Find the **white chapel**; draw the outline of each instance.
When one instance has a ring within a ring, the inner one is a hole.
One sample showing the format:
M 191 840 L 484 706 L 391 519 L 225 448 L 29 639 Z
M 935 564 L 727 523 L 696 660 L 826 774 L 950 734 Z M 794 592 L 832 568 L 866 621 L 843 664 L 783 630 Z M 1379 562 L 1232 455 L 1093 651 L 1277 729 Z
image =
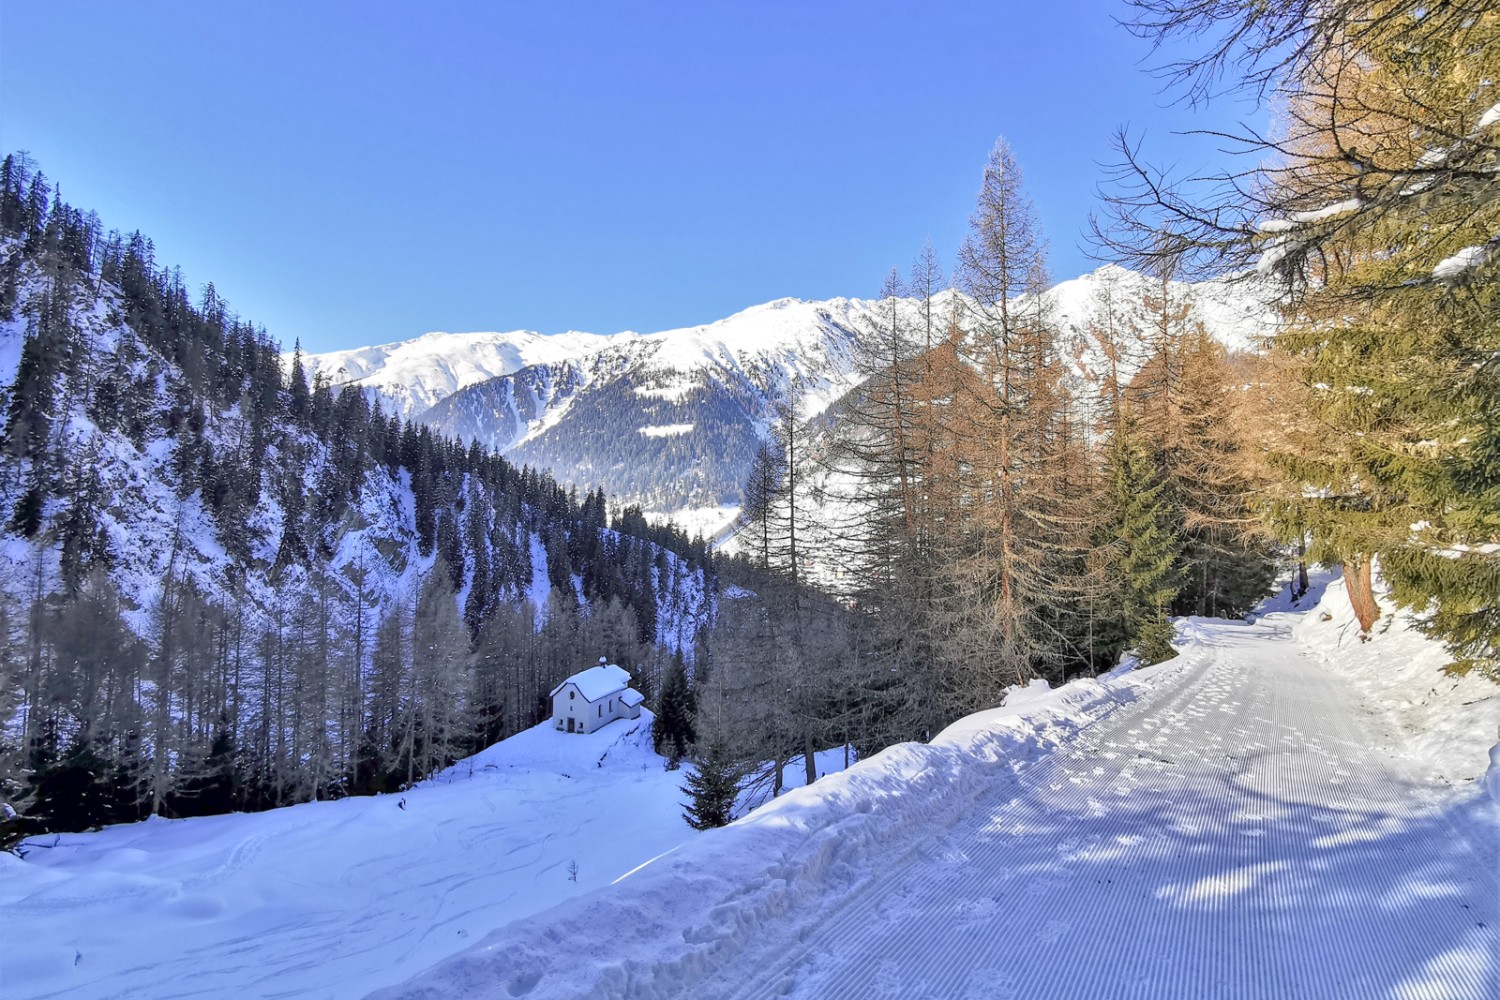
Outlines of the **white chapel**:
M 638 719 L 644 696 L 629 686 L 630 675 L 621 667 L 609 663 L 601 656 L 599 664 L 572 675 L 551 691 L 554 728 L 569 733 L 590 733 L 617 719 Z

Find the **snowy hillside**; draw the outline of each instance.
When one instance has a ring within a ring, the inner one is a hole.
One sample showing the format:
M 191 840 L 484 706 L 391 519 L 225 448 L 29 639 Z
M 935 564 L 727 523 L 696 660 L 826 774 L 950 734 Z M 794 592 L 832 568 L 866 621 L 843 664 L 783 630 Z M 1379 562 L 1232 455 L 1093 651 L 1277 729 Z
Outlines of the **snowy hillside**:
M 680 773 L 666 773 L 651 747 L 648 711 L 637 722 L 619 721 L 589 736 L 560 734 L 543 724 L 496 745 L 403 794 L 312 803 L 259 813 L 118 825 L 98 833 L 38 838 L 25 851 L 25 861 L 0 852 L 0 907 L 25 929 L 23 947 L 7 946 L 0 967 L 5 996 L 128 997 L 219 996 L 355 997 L 402 974 L 415 972 L 498 926 L 602 886 L 685 840 L 692 831 L 680 820 Z
M 309 369 L 359 379 L 435 430 L 499 450 L 515 462 L 549 470 L 561 480 L 610 493 L 711 533 L 733 518 L 751 455 L 768 427 L 774 407 L 794 386 L 802 392 L 801 418 L 813 418 L 857 384 L 857 351 L 883 327 L 879 301 L 841 298 L 826 301 L 776 300 L 711 324 L 644 335 L 433 334 L 400 344 L 305 357 Z M 1045 298 L 1080 378 L 1087 380 L 1105 369 L 1100 351 L 1089 331 L 1111 309 L 1116 334 L 1126 346 L 1124 368 L 1129 371 L 1132 344 L 1148 334 L 1142 303 L 1155 284 L 1141 275 L 1110 266 L 1053 287 Z M 1190 303 L 1214 337 L 1236 350 L 1253 346 L 1274 321 L 1269 284 L 1227 279 L 1195 285 L 1171 284 L 1170 296 Z M 937 297 L 944 318 L 962 299 L 950 291 Z M 914 317 L 916 301 L 902 303 L 903 315 Z
M 192 816 L 392 790 L 537 721 L 545 693 L 584 657 L 603 654 L 626 666 L 650 700 L 674 651 L 687 650 L 713 614 L 717 584 L 687 540 L 609 515 L 603 494 L 573 495 L 550 477 L 388 417 L 363 394 L 287 378 L 279 346 L 257 326 L 228 312 L 209 286 L 195 305 L 177 272 L 152 265 L 144 237 L 91 236 L 92 218 L 59 203 L 52 212 L 68 246 L 99 246 L 94 258 L 69 257 L 46 241 L 0 234 L 6 301 L 0 315 L 0 385 L 8 386 L 0 507 L 0 633 L 7 639 L 0 676 L 0 845 L 36 832 L 80 829 L 152 815 Z
M 1500 695 L 1482 679 L 1452 680 L 1435 672 L 1438 649 L 1400 624 L 1354 650 L 1347 601 L 1336 583 L 1310 612 L 1270 612 L 1253 624 L 1192 618 L 1179 624 L 1180 657 L 1158 666 L 1048 691 L 1042 683 L 1011 695 L 1005 707 L 962 719 L 928 745 L 900 744 L 663 857 L 616 885 L 500 930 L 464 953 L 378 997 L 410 999 L 460 995 L 669 998 L 936 996 L 969 998 L 1114 996 L 1283 998 L 1287 996 L 1492 998 L 1500 984 L 1500 804 L 1486 798 L 1477 780 L 1500 721 Z M 1427 712 L 1386 714 L 1390 698 L 1431 705 Z
M 531 916 L 564 900 L 608 886 L 633 870 L 699 836 L 681 820 L 685 771 L 666 771 L 650 742 L 651 712 L 636 720 L 619 720 L 589 735 L 560 734 L 545 723 L 503 741 L 400 794 L 311 803 L 259 813 L 118 825 L 99 832 L 35 838 L 23 847 L 24 859 L 0 852 L 0 905 L 26 932 L 0 955 L 0 983 L 7 998 L 72 997 L 162 998 L 195 995 L 259 997 L 355 997 L 420 970 L 504 924 Z M 818 757 L 824 773 L 841 767 L 842 753 L 829 752 Z
M 313 433 L 284 416 L 259 476 L 267 483 L 245 515 L 246 552 L 237 553 L 224 537 L 226 516 L 214 507 L 214 483 L 196 484 L 181 456 L 191 443 L 179 442 L 176 428 L 156 426 L 149 411 L 136 415 L 145 426 L 138 441 L 112 427 L 100 427 L 82 405 L 57 413 L 56 431 L 65 454 L 88 458 L 88 471 L 98 495 L 90 523 L 109 555 L 110 576 L 121 592 L 131 596 L 131 623 L 139 635 L 148 635 L 164 577 L 179 574 L 205 595 L 227 604 L 239 599 L 239 612 L 257 626 L 281 611 L 287 592 L 308 575 L 304 566 L 284 567 L 286 538 L 297 528 L 307 533 L 325 571 L 344 583 L 357 562 L 362 585 L 376 604 L 416 593 L 418 581 L 433 570 L 438 554 L 419 538 L 417 502 L 411 476 L 377 466 L 359 471 L 349 504 L 319 530 L 293 524 L 299 512 L 285 510 L 290 493 L 316 497 L 341 473 L 338 455 Z M 130 310 L 118 288 L 104 282 L 93 300 L 70 311 L 70 321 L 90 356 L 101 359 L 78 379 L 108 377 L 110 362 L 123 366 L 129 350 L 137 358 L 129 374 L 151 381 L 141 409 L 163 407 L 185 379 L 179 367 L 137 348 L 138 334 L 121 318 Z M 533 552 L 546 559 L 537 512 L 523 511 L 505 541 L 470 539 L 479 549 L 504 549 L 516 555 L 505 579 L 490 577 L 504 601 L 544 604 L 548 585 L 543 569 L 528 562 Z M 57 585 L 59 555 L 7 530 L 0 533 L 0 592 L 18 598 L 32 586 L 47 590 Z M 426 354 L 432 370 L 473 373 L 486 353 L 503 360 L 527 349 L 538 355 L 604 339 L 585 335 L 511 341 L 497 334 L 486 346 Z M 706 599 L 702 579 L 686 580 L 696 571 L 664 552 L 687 589 L 679 591 L 662 584 L 657 619 L 675 624 L 657 637 L 674 647 L 686 644 Z M 199 447 L 217 456 L 227 471 L 235 450 L 252 437 L 250 417 L 239 408 L 218 412 L 194 402 L 203 411 Z M 23 313 L 0 323 L 0 385 L 14 383 L 29 317 Z M 396 372 L 428 371 L 414 352 L 393 351 Z M 0 505 L 9 510 L 17 487 L 0 487 Z M 69 398 L 86 400 L 93 391 L 88 383 L 74 387 Z M 225 584 L 245 569 L 238 597 Z M 35 281 L 25 285 L 21 299 L 36 298 Z M 480 488 L 473 476 L 466 488 Z

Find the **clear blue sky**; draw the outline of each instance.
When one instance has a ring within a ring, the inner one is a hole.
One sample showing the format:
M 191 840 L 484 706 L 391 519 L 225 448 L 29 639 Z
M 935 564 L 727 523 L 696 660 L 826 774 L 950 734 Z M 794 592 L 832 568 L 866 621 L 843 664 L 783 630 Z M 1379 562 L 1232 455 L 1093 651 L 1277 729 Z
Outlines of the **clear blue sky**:
M 928 237 L 948 261 L 962 236 L 988 151 L 1000 133 L 1014 146 L 1053 249 L 1053 272 L 1060 280 L 1093 267 L 1079 249 L 1111 131 L 1122 122 L 1144 130 L 1159 159 L 1199 168 L 1208 154 L 1172 139 L 1171 130 L 1227 124 L 1170 106 L 1141 66 L 1149 49 L 1111 21 L 1126 10 L 1117 0 L 946 2 L 459 2 L 108 2 L 0 2 L 0 149 L 29 151 L 75 206 L 98 209 L 106 225 L 154 237 L 160 262 L 180 264 L 194 288 L 210 280 L 239 313 L 264 324 L 280 340 L 317 351 L 407 338 L 429 330 L 647 331 L 710 321 L 771 298 L 874 294 L 890 266 L 906 267 Z

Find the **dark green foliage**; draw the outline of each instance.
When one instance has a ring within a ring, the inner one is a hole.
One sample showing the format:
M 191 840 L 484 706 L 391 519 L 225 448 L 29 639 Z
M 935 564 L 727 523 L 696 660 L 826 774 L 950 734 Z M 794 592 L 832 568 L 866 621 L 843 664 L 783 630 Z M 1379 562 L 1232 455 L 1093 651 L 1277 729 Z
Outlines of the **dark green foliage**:
M 36 536 L 42 526 L 46 491 L 39 468 L 33 467 L 25 486 L 12 511 L 9 523 L 11 529 L 24 538 L 30 539 Z
M 1232 531 L 1209 529 L 1187 529 L 1180 562 L 1182 587 L 1171 605 L 1171 614 L 1227 618 L 1240 617 L 1254 608 L 1273 588 L 1279 568 L 1276 549 L 1263 539 L 1238 537 Z
M 1165 616 L 1181 585 L 1180 559 L 1182 542 L 1168 497 L 1168 483 L 1133 420 L 1124 419 L 1109 446 L 1105 505 L 1106 517 L 1100 526 L 1099 543 L 1106 553 L 1105 572 L 1110 590 L 1107 613 L 1101 616 L 1098 637 L 1101 647 L 1113 650 L 1112 656 L 1134 647 L 1145 665 L 1173 656 L 1170 645 L 1171 631 Z
M 1177 651 L 1171 644 L 1174 636 L 1172 627 L 1164 612 L 1157 612 L 1138 622 L 1134 643 L 1140 666 L 1147 666 L 1169 660 L 1177 655 Z
M 684 665 L 680 656 L 675 659 L 663 685 L 653 729 L 653 744 L 657 753 L 667 757 L 672 767 L 687 754 L 688 749 L 695 741 L 694 717 L 695 707 L 693 693 L 689 685 Z
M 5 453 L 16 460 L 43 461 L 49 443 L 57 374 L 56 359 L 46 338 L 40 333 L 33 333 L 24 339 L 15 380 L 11 388 L 4 434 Z M 50 310 L 50 298 L 42 307 L 44 318 Z
M 1381 572 L 1392 585 L 1398 600 L 1421 611 L 1417 620 L 1424 631 L 1445 642 L 1456 659 L 1451 669 L 1458 674 L 1476 670 L 1500 684 L 1500 558 L 1478 554 L 1462 559 L 1414 546 L 1395 547 L 1382 558 Z
M 743 770 L 732 758 L 724 741 L 716 739 L 694 754 L 683 790 L 690 798 L 683 815 L 686 822 L 696 830 L 706 830 L 727 825 L 733 818 L 734 806 Z
M 227 713 L 221 712 L 206 759 L 183 774 L 170 800 L 171 811 L 178 816 L 214 815 L 233 811 L 239 804 L 241 789 L 240 767 L 233 732 Z
M 95 752 L 87 740 L 81 740 L 71 745 L 56 762 L 43 763 L 34 771 L 32 802 L 27 814 L 46 831 L 73 831 L 98 828 L 116 820 L 116 805 L 110 779 L 110 765 Z

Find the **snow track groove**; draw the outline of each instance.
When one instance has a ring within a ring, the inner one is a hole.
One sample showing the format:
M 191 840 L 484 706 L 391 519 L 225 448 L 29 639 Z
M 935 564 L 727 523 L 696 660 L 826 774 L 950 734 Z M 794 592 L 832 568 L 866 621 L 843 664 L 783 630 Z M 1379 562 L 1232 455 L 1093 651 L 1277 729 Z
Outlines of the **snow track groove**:
M 1426 809 L 1400 763 L 1375 752 L 1350 696 L 1271 626 L 1194 623 L 1203 643 L 1163 685 L 1085 730 L 982 801 L 968 822 L 932 834 L 902 861 L 860 886 L 834 912 L 798 913 L 692 989 L 696 997 L 747 1000 L 792 996 L 836 1000 L 885 997 L 1028 998 L 1121 997 L 1390 998 L 1500 998 L 1497 968 L 1500 887 L 1492 845 L 1469 845 L 1447 815 Z
M 1253 625 L 1190 619 L 1181 626 L 1182 657 L 1146 671 L 1062 690 L 961 721 L 929 745 L 903 744 L 643 867 L 616 887 L 498 930 L 474 947 L 379 996 L 382 1000 L 517 996 L 609 1000 L 879 1000 L 885 998 L 976 1000 L 1500 1000 L 1500 878 L 1490 807 L 1474 794 L 1439 793 L 1373 735 L 1380 720 L 1291 636 L 1292 615 L 1273 615 Z

